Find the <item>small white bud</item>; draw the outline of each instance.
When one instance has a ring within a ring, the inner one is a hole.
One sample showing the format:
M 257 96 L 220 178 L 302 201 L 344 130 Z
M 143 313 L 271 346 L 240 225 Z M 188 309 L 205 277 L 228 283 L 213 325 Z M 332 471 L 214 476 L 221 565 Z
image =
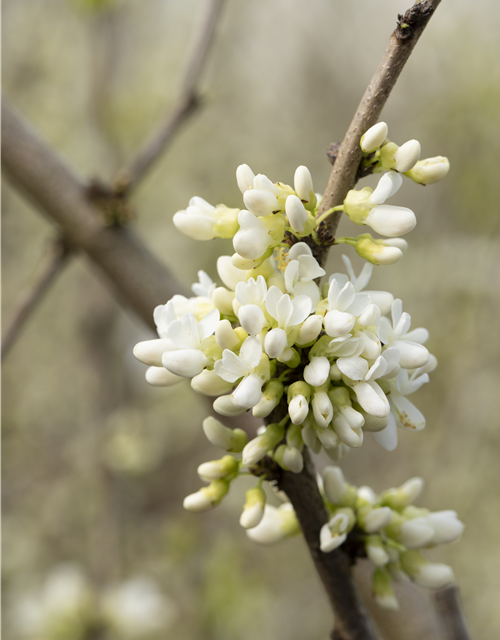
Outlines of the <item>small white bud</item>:
M 290 416 L 291 422 L 295 425 L 301 425 L 306 418 L 309 412 L 309 405 L 305 397 L 299 394 L 293 397 L 288 406 L 288 411 Z
M 194 512 L 202 512 L 217 506 L 228 492 L 230 484 L 225 480 L 215 480 L 210 483 L 210 485 L 201 489 L 196 493 L 188 495 L 184 500 L 183 505 L 186 510 Z
M 259 486 L 246 491 L 246 501 L 239 522 L 242 527 L 246 529 L 250 529 L 256 527 L 261 521 L 263 517 L 266 503 L 266 496 L 263 490 Z
M 381 235 L 392 237 L 401 236 L 413 230 L 416 225 L 416 218 L 414 212 L 408 208 L 382 204 L 384 205 L 378 205 L 371 209 L 363 223 L 369 226 Z
M 392 519 L 392 510 L 388 507 L 375 508 L 367 514 L 365 518 L 362 526 L 365 531 L 369 533 L 374 533 L 379 531 L 389 525 Z
M 238 345 L 240 341 L 237 335 L 233 329 L 230 323 L 227 319 L 219 321 L 215 329 L 215 336 L 217 344 L 222 350 L 227 349 L 232 350 Z
M 401 173 L 406 172 L 413 168 L 420 158 L 421 146 L 417 139 L 408 141 L 398 148 L 393 157 L 395 164 L 393 168 Z
M 452 568 L 445 564 L 433 563 L 429 563 L 429 564 L 422 566 L 418 572 L 413 576 L 416 582 L 422 586 L 429 588 L 438 589 L 445 587 L 454 582 L 455 578 Z
M 302 233 L 304 230 L 304 226 L 308 219 L 307 211 L 299 198 L 294 195 L 289 195 L 286 200 L 285 207 L 286 215 L 292 230 L 298 233 Z
M 331 518 L 327 524 L 323 525 L 320 531 L 320 548 L 323 553 L 329 553 L 343 544 L 347 537 L 347 531 L 349 524 L 349 520 L 346 514 L 342 513 L 337 513 Z
M 152 366 L 147 369 L 145 376 L 147 382 L 151 385 L 157 387 L 170 387 L 178 384 L 186 378 L 172 373 L 163 367 L 158 367 Z
M 229 417 L 240 415 L 245 412 L 247 408 L 235 405 L 233 401 L 232 395 L 224 395 L 219 397 L 214 401 L 213 406 L 214 410 L 221 415 Z
M 274 455 L 275 461 L 284 469 L 295 473 L 299 473 L 302 471 L 304 464 L 303 458 L 301 452 L 296 447 L 284 444 L 279 446 Z
M 320 428 L 326 428 L 332 420 L 333 414 L 333 407 L 327 393 L 323 391 L 314 393 L 312 401 L 312 406 L 315 419 Z
M 433 545 L 450 543 L 458 540 L 462 535 L 464 528 L 464 524 L 459 520 L 455 511 L 441 511 L 429 514 L 427 520 L 434 530 L 434 534 L 430 542 Z
M 400 529 L 399 540 L 410 549 L 420 548 L 428 544 L 431 540 L 434 534 L 434 528 L 427 522 L 426 518 L 418 517 L 403 523 Z
M 300 199 L 305 202 L 309 202 L 311 196 L 311 192 L 314 192 L 312 178 L 310 172 L 308 168 L 304 166 L 300 166 L 295 170 L 294 181 L 294 187 L 297 194 Z
M 342 504 L 348 490 L 348 486 L 345 480 L 341 468 L 334 466 L 328 466 L 323 470 L 322 474 L 324 490 L 327 497 L 330 502 L 335 505 L 339 505 Z
M 249 335 L 258 335 L 267 323 L 264 313 L 260 307 L 254 304 L 248 304 L 240 307 L 238 313 L 238 317 L 243 328 Z
M 247 434 L 242 429 L 231 429 L 225 426 L 218 420 L 209 415 L 203 422 L 203 430 L 208 440 L 214 445 L 223 450 L 234 453 L 238 453 L 242 451 L 248 440 Z
M 265 337 L 264 346 L 266 352 L 269 358 L 278 358 L 283 355 L 288 346 L 288 339 L 286 331 L 280 328 L 275 328 L 268 332 Z M 289 356 L 293 358 L 293 351 Z
M 329 379 L 330 369 L 330 361 L 325 357 L 312 357 L 310 362 L 304 369 L 303 375 L 306 382 L 312 386 L 317 387 L 321 386 Z
M 228 382 L 219 377 L 214 370 L 208 370 L 204 369 L 199 375 L 193 377 L 191 381 L 191 386 L 193 390 L 202 395 L 211 396 L 218 396 L 230 393 L 232 391 L 234 384 Z
M 177 348 L 171 340 L 166 338 L 164 339 L 158 339 L 143 341 L 136 344 L 133 350 L 133 354 L 138 360 L 147 365 L 157 367 L 162 367 L 162 357 L 165 352 L 176 350 Z
M 197 471 L 199 476 L 204 480 L 209 482 L 213 480 L 219 480 L 235 474 L 238 470 L 239 465 L 237 460 L 232 456 L 227 455 L 219 460 L 212 461 L 203 463 L 199 465 Z
M 237 167 L 236 176 L 238 187 L 243 195 L 246 191 L 253 188 L 255 175 L 251 169 L 247 164 L 243 164 Z
M 405 174 L 416 182 L 420 184 L 428 185 L 436 183 L 443 179 L 449 173 L 450 163 L 446 157 L 437 156 L 419 161 L 412 169 Z
M 253 541 L 263 545 L 272 545 L 280 542 L 299 533 L 300 529 L 293 507 L 290 503 L 286 503 L 277 508 L 266 504 L 263 518 L 256 527 L 247 530 L 247 536 Z
M 246 207 L 254 216 L 263 217 L 269 216 L 280 208 L 275 195 L 272 192 L 255 189 L 244 192 L 243 199 Z
M 385 549 L 381 540 L 378 536 L 374 536 L 369 538 L 365 547 L 367 555 L 369 559 L 376 567 L 380 567 L 384 566 L 388 563 L 390 559 L 388 554 Z
M 304 345 L 308 344 L 316 339 L 319 335 L 322 329 L 323 318 L 318 315 L 312 315 L 307 318 L 302 325 L 299 331 L 296 341 L 297 345 Z
M 198 349 L 181 349 L 176 351 L 167 352 L 163 354 L 162 361 L 163 366 L 173 373 L 180 376 L 191 378 L 201 373 L 205 367 L 209 362 L 208 358 Z
M 374 125 L 362 136 L 360 145 L 363 151 L 367 153 L 371 153 L 379 149 L 386 139 L 388 134 L 388 127 L 385 122 L 381 122 Z

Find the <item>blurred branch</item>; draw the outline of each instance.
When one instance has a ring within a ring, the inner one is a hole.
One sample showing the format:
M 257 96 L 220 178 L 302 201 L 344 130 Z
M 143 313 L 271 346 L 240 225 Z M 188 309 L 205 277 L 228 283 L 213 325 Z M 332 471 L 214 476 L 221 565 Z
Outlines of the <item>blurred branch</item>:
M 300 475 L 285 471 L 278 482 L 279 486 L 288 496 L 294 508 L 310 553 L 327 594 L 335 616 L 335 624 L 332 640 L 376 640 L 377 635 L 358 594 L 355 586 L 351 569 L 351 560 L 342 548 L 324 554 L 320 549 L 320 529 L 327 521 L 327 516 L 323 501 L 317 485 L 316 473 L 307 448 L 303 451 L 304 467 Z
M 441 0 L 420 0 L 402 16 L 398 15 L 398 25 L 390 38 L 389 43 L 369 85 L 364 94 L 337 154 L 318 213 L 318 217 L 333 207 L 342 204 L 349 190 L 354 187 L 356 176 L 362 157 L 362 152 L 359 144 L 362 135 L 377 122 L 384 106 L 418 40 Z M 330 239 L 334 237 L 342 212 L 335 212 L 326 219 L 323 236 Z
M 433 593 L 433 599 L 437 613 L 441 634 L 442 640 L 470 640 L 471 637 L 467 629 L 463 614 L 458 587 L 454 586 L 450 586 Z
M 66 264 L 70 253 L 70 248 L 62 240 L 58 240 L 54 245 L 53 254 L 41 277 L 16 310 L 3 338 L 1 346 L 1 357 L 2 361 L 13 346 L 20 334 L 27 321 L 34 311 L 58 275 L 62 271 Z
M 83 250 L 94 264 L 98 266 L 123 306 L 130 308 L 151 328 L 155 329 L 152 313 L 155 306 L 170 299 L 175 293 L 182 292 L 183 288 L 164 265 L 157 260 L 128 229 L 117 226 L 107 226 L 100 210 L 89 198 L 87 187 L 82 181 L 46 143 L 42 141 L 18 113 L 4 101 L 2 105 L 2 165 L 12 182 L 30 198 L 57 226 L 69 243 L 77 249 Z
M 207 0 L 206 13 L 198 29 L 194 35 L 183 76 L 179 95 L 173 108 L 166 120 L 158 129 L 145 143 L 127 168 L 120 170 L 115 180 L 115 185 L 117 192 L 130 191 L 144 176 L 163 153 L 179 128 L 200 106 L 200 98 L 198 92 L 198 86 L 203 68 L 208 53 L 213 40 L 216 27 L 225 0 Z

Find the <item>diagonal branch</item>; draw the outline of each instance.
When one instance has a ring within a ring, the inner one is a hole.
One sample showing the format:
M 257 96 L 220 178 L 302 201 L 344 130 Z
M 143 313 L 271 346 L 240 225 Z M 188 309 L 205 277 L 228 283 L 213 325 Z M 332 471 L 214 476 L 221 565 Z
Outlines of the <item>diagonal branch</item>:
M 122 304 L 130 308 L 148 325 L 154 329 L 152 312 L 155 306 L 168 300 L 176 293 L 184 289 L 163 264 L 158 261 L 128 229 L 106 225 L 100 210 L 90 199 L 86 185 L 5 101 L 2 105 L 2 165 L 10 179 L 40 209 L 58 226 L 60 232 L 71 245 L 84 251 L 90 259 L 101 271 Z
M 16 310 L 3 338 L 1 346 L 1 359 L 3 360 L 16 341 L 26 323 L 50 288 L 52 284 L 67 264 L 67 260 L 70 254 L 70 249 L 63 241 L 59 240 L 55 244 L 51 258 L 42 275 L 28 294 Z
M 115 179 L 116 190 L 121 193 L 130 191 L 145 175 L 162 154 L 180 127 L 200 106 L 200 98 L 198 92 L 198 86 L 210 47 L 213 41 L 216 27 L 225 0 L 209 0 L 207 4 L 206 13 L 198 29 L 194 35 L 189 55 L 181 83 L 181 88 L 175 104 L 167 118 L 144 144 L 128 167 L 120 171 Z
M 391 37 L 387 47 L 370 83 L 363 96 L 338 152 L 318 213 L 318 217 L 333 207 L 342 204 L 349 190 L 354 187 L 357 171 L 362 158 L 360 139 L 367 129 L 376 124 L 386 102 L 418 40 L 441 0 L 420 0 L 402 16 L 398 17 L 398 25 Z M 325 224 L 329 235 L 334 237 L 342 212 L 335 212 L 326 219 Z

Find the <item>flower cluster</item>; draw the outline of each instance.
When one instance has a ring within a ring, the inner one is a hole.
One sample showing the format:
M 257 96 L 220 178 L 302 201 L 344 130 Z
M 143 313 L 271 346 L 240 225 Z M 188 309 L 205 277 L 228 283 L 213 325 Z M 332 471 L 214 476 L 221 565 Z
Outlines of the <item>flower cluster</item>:
M 431 512 L 413 505 L 423 489 L 423 480 L 417 477 L 410 479 L 401 486 L 383 491 L 378 497 L 369 486 L 355 487 L 347 483 L 340 468 L 331 466 L 325 468 L 319 480 L 320 488 L 329 517 L 328 523 L 322 527 L 320 535 L 320 549 L 325 554 L 349 542 L 357 555 L 366 556 L 374 567 L 372 586 L 374 597 L 380 606 L 389 609 L 398 609 L 398 603 L 391 585 L 392 580 L 400 581 L 408 578 L 427 588 L 441 588 L 454 581 L 453 570 L 447 565 L 429 562 L 421 554 L 421 550 L 456 541 L 461 537 L 464 527 L 454 511 Z M 267 506 L 264 515 L 257 526 L 247 532 L 252 540 L 264 545 L 274 544 L 294 536 L 299 530 L 292 506 L 286 502 L 277 508 Z
M 208 485 L 184 499 L 184 508 L 197 512 L 216 507 L 227 494 L 233 481 L 244 473 L 261 476 L 256 486 L 248 491 L 240 523 L 255 542 L 275 543 L 300 531 L 291 503 L 286 502 L 278 508 L 268 505 L 262 483 L 270 464 L 294 473 L 302 472 L 304 446 L 318 454 L 322 448 L 333 461 L 363 444 L 364 434 L 369 431 L 387 451 L 397 447 L 397 428 L 413 431 L 424 429 L 426 419 L 407 397 L 427 382 L 437 362 L 424 345 L 429 336 L 425 328 L 410 329 L 412 319 L 390 292 L 367 289 L 374 265 L 397 263 L 408 244 L 401 237 L 417 224 L 412 210 L 384 203 L 400 189 L 403 174 L 421 184 L 432 184 L 446 175 L 449 165 L 445 157 L 419 161 L 420 145 L 415 139 L 399 147 L 387 139 L 387 125 L 379 122 L 362 137 L 363 164 L 373 172 L 386 170 L 375 189 L 350 190 L 342 204 L 320 214 L 321 197 L 314 193 L 311 175 L 304 165 L 295 171 L 294 188 L 255 173 L 246 164 L 238 167 L 236 176 L 246 209 L 213 206 L 197 196 L 173 217 L 176 227 L 193 239 L 232 238 L 235 254 L 219 257 L 217 265 L 220 286 L 201 270 L 191 298 L 177 295 L 153 311 L 159 338 L 136 344 L 134 355 L 149 367 L 145 378 L 155 386 L 171 386 L 190 378 L 192 388 L 202 395 L 214 397 L 213 408 L 220 416 L 233 417 L 248 411 L 266 423 L 252 440 L 240 429 L 231 429 L 211 416 L 202 425 L 209 441 L 227 453 L 221 459 L 201 464 L 197 472 Z M 424 585 L 437 587 L 452 580 L 451 570 L 443 565 L 429 565 L 417 549 L 457 539 L 463 529 L 454 512 L 433 513 L 411 506 L 423 483 L 415 478 L 396 490 L 390 490 L 377 497 L 371 489 L 347 486 L 339 468 L 328 468 L 321 489 L 330 518 L 321 531 L 321 551 L 328 552 L 344 543 L 349 536 L 361 541 L 365 553 L 375 564 L 374 593 L 381 606 L 396 607 L 390 579 L 405 574 Z M 357 277 L 347 256 L 342 256 L 347 273 L 335 273 L 320 285 L 325 272 L 315 256 L 320 226 L 329 215 L 342 209 L 356 225 L 366 225 L 385 238 L 374 238 L 367 232 L 355 238 L 336 238 L 335 242 L 354 246 L 358 254 L 368 261 Z

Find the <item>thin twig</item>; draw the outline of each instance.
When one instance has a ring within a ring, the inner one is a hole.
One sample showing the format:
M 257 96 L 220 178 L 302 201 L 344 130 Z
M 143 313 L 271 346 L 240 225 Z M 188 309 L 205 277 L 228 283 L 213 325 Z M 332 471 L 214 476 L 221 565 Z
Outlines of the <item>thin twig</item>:
M 472 640 L 467 628 L 464 618 L 458 587 L 451 586 L 434 592 L 433 599 L 443 640 Z
M 200 98 L 198 92 L 198 87 L 204 65 L 213 40 L 216 27 L 225 0 L 207 0 L 206 13 L 198 28 L 194 34 L 184 73 L 182 77 L 180 92 L 173 108 L 167 118 L 144 144 L 128 167 L 119 171 L 115 180 L 116 190 L 120 192 L 129 191 L 141 180 L 163 153 L 179 128 L 197 109 L 200 105 Z
M 152 313 L 156 305 L 167 302 L 175 293 L 183 292 L 184 288 L 162 263 L 158 261 L 129 229 L 108 225 L 104 219 L 101 211 L 90 198 L 87 186 L 33 130 L 18 113 L 3 101 L 2 108 L 2 166 L 16 187 L 27 194 L 32 202 L 57 224 L 60 232 L 74 248 L 83 250 L 94 264 L 98 266 L 121 303 L 130 308 L 149 326 L 155 329 Z
M 354 186 L 357 172 L 362 158 L 362 152 L 359 144 L 362 134 L 377 122 L 384 106 L 402 70 L 427 24 L 441 0 L 424 0 L 417 3 L 402 16 L 398 16 L 398 25 L 392 36 L 376 71 L 360 103 L 341 145 L 329 178 L 325 192 L 318 213 L 318 217 L 334 206 L 342 204 L 348 192 Z M 325 222 L 327 232 L 330 237 L 334 237 L 342 212 L 335 212 Z
M 11 349 L 18 338 L 24 326 L 57 277 L 62 271 L 66 265 L 70 252 L 69 248 L 63 241 L 59 240 L 54 245 L 53 253 L 42 275 L 17 309 L 3 337 L 1 347 L 1 359 L 2 361 Z

